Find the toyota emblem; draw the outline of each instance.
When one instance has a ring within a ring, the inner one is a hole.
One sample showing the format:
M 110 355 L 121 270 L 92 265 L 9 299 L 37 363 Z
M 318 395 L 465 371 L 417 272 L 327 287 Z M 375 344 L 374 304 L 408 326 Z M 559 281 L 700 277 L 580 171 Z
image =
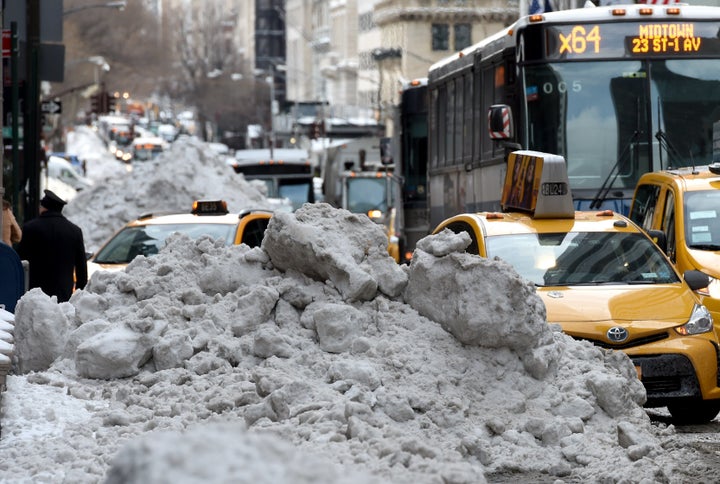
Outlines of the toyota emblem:
M 608 339 L 612 342 L 617 343 L 624 342 L 629 336 L 628 330 L 622 327 L 616 326 L 609 329 L 606 334 Z

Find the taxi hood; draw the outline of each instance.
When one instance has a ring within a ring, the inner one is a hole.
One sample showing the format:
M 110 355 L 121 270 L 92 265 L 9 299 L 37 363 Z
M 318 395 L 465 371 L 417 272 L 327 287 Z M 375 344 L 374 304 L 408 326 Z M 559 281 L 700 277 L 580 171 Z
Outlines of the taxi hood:
M 697 301 L 691 291 L 681 284 L 664 284 L 662 285 L 643 286 L 627 285 L 570 287 L 550 287 L 538 288 L 537 292 L 545 303 L 547 314 L 547 321 L 553 323 L 602 322 L 602 321 L 631 323 L 635 321 L 640 322 L 655 322 L 669 326 L 675 326 L 687 322 Z
M 712 251 L 692 249 L 688 248 L 687 254 L 693 267 L 691 267 L 706 273 L 713 278 L 720 279 L 720 251 Z

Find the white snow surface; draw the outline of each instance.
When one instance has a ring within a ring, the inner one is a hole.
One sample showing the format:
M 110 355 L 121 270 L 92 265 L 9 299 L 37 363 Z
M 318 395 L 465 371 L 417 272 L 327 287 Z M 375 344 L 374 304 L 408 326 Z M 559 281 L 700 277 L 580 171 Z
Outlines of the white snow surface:
M 693 451 L 669 444 L 675 428 L 652 423 L 642 407 L 646 394 L 627 355 L 573 340 L 546 323 L 544 306 L 534 288 L 506 264 L 465 254 L 468 236 L 444 233 L 421 240 L 411 266 L 397 266 L 387 254 L 383 231 L 366 217 L 320 204 L 307 204 L 294 213 L 278 212 L 272 219 L 262 247 L 226 246 L 212 240 L 172 236 L 159 255 L 135 259 L 124 272 L 97 272 L 86 287 L 63 304 L 35 289 L 21 297 L 14 316 L 4 313 L 3 338 L 14 345 L 14 363 L 0 407 L 0 482 L 198 483 L 203 482 L 294 483 L 491 483 L 493 476 L 545 477 L 545 482 L 679 482 Z M 103 240 L 140 209 L 186 204 L 198 194 L 214 198 L 217 188 L 239 187 L 232 203 L 263 202 L 243 179 L 224 183 L 225 162 L 192 138 L 179 139 L 158 166 L 127 171 L 108 156 L 90 130 L 79 127 L 72 138 L 72 150 L 87 158 L 89 175 L 104 181 L 70 201 L 66 214 L 85 229 L 88 240 Z

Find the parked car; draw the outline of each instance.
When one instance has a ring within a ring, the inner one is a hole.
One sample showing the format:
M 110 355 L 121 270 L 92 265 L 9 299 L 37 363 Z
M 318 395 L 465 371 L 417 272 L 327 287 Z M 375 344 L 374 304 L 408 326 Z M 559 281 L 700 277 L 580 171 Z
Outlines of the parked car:
M 63 158 L 52 155 L 48 157 L 47 166 L 47 172 L 48 176 L 57 179 L 79 191 L 92 187 L 94 183 L 92 180 L 78 173 L 70 162 Z
M 48 157 L 52 156 L 62 158 L 70 162 L 73 167 L 78 173 L 79 175 L 84 176 L 86 175 L 86 168 L 84 160 L 81 160 L 78 155 L 70 153 L 62 152 L 48 152 Z
M 469 233 L 471 242 L 466 251 L 488 258 L 497 257 L 511 264 L 518 273 L 536 286 L 538 294 L 546 306 L 548 323 L 558 323 L 565 333 L 577 339 L 589 341 L 600 347 L 624 352 L 630 357 L 647 392 L 647 407 L 667 407 L 676 423 L 694 423 L 711 421 L 720 411 L 720 388 L 718 384 L 718 352 L 720 341 L 711 314 L 693 291 L 708 285 L 708 277 L 698 271 L 689 270 L 680 275 L 670 261 L 644 230 L 627 218 L 611 211 L 574 211 L 564 159 L 560 156 L 521 151 L 510 154 L 502 204 L 505 211 L 458 214 L 444 221 L 434 229 L 434 234 L 446 230 Z M 528 167 L 527 158 L 520 163 L 520 157 L 528 157 L 536 173 L 522 185 L 512 183 L 520 164 Z

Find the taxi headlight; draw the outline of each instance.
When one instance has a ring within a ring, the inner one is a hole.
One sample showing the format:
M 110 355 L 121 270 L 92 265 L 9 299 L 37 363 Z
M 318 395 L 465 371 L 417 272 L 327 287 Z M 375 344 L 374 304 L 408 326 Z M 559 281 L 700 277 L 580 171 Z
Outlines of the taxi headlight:
M 691 335 L 704 333 L 712 331 L 713 327 L 713 320 L 711 315 L 705 306 L 703 305 L 696 304 L 691 314 L 689 321 L 685 324 L 674 329 L 681 335 Z

